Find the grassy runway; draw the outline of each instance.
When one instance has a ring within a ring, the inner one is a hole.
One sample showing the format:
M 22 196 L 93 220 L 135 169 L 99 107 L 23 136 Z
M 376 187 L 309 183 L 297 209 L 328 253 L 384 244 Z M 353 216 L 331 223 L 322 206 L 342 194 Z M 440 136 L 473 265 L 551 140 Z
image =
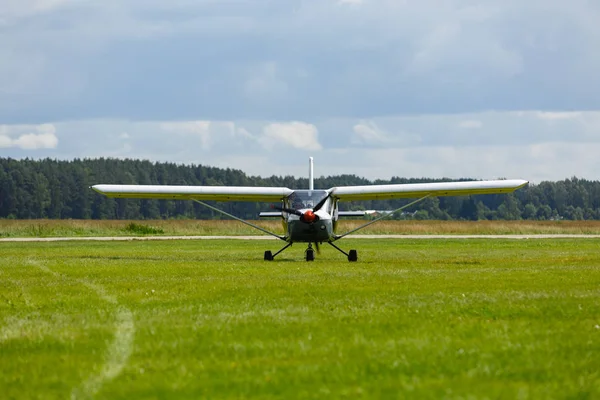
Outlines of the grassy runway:
M 147 398 L 491 398 L 600 398 L 600 239 L 493 240 L 349 240 L 339 242 L 345 249 L 358 248 L 359 263 L 351 263 L 327 245 L 314 263 L 303 262 L 304 245 L 295 245 L 274 262 L 262 262 L 262 251 L 280 244 L 255 241 L 82 242 L 34 243 L 0 243 L 0 392 L 2 398 L 95 398 L 118 399 Z

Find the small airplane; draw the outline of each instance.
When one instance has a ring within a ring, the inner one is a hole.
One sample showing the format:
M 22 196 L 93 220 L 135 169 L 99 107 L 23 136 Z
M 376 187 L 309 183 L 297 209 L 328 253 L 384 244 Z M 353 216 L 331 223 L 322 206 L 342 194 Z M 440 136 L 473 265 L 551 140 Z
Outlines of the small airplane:
M 279 254 L 297 242 L 309 244 L 305 252 L 306 262 L 315 260 L 313 245 L 319 253 L 319 244 L 327 243 L 345 255 L 351 263 L 358 260 L 356 250 L 344 251 L 333 243 L 346 236 L 430 197 L 487 194 L 510 193 L 526 185 L 528 181 L 522 179 L 431 183 L 348 186 L 334 187 L 326 190 L 314 189 L 314 179 L 313 158 L 309 157 L 309 188 L 305 190 L 293 190 L 286 187 L 197 186 L 141 185 L 116 185 L 100 184 L 90 187 L 95 191 L 112 198 L 191 200 L 284 241 L 286 245 L 274 254 L 269 250 L 264 252 L 264 260 L 271 261 Z M 279 235 L 203 202 L 208 201 L 235 201 L 282 202 L 271 207 L 278 211 L 260 212 L 259 217 L 274 217 L 282 219 L 285 235 Z M 338 209 L 339 202 L 368 200 L 395 199 L 400 198 L 416 198 L 416 200 L 393 211 L 342 211 Z M 350 231 L 340 235 L 336 234 L 339 217 L 376 214 L 380 216 Z

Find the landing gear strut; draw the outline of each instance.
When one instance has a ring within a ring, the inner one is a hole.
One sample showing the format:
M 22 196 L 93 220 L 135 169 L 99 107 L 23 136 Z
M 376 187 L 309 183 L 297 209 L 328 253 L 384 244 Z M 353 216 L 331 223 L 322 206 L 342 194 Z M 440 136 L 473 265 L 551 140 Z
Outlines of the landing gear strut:
M 326 242 L 336 249 L 348 257 L 348 261 L 353 262 L 357 262 L 357 251 L 353 249 L 347 253 L 331 242 Z M 264 252 L 264 261 L 273 261 L 275 256 L 276 256 L 292 245 L 292 243 L 288 243 L 288 244 L 274 254 L 269 250 Z M 313 244 L 309 242 L 308 247 L 305 251 L 305 258 L 306 262 L 315 260 L 315 251 L 313 248 Z M 318 243 L 314 243 L 316 244 L 318 251 Z
M 312 243 L 309 243 L 308 246 L 307 250 L 305 252 L 305 257 L 306 261 L 314 261 L 315 257 L 314 256 L 314 251 L 312 247 Z
M 348 261 L 352 262 L 356 262 L 357 260 L 357 251 L 353 249 L 354 250 L 350 250 L 347 254 L 344 250 L 341 249 L 330 241 L 327 243 L 329 244 L 336 249 L 348 257 Z
M 264 260 L 267 261 L 273 261 L 274 257 L 292 245 L 291 241 L 290 243 L 289 243 L 285 246 L 274 254 L 269 250 L 264 252 Z

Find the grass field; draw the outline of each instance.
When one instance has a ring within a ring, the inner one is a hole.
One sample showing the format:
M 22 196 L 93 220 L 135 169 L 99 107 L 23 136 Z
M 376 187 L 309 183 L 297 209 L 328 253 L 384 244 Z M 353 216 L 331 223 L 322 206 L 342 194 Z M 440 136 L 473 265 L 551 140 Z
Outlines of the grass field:
M 150 235 L 159 236 L 164 235 L 171 236 L 182 235 L 186 236 L 207 235 L 264 235 L 263 233 L 234 220 L 154 220 L 140 221 L 118 220 L 14 220 L 0 219 L 0 237 L 79 237 L 102 236 L 139 236 Z M 361 231 L 366 234 L 600 234 L 600 221 L 391 221 L 383 220 Z M 338 230 L 340 234 L 355 228 L 368 221 L 355 219 L 351 220 L 341 220 Z M 277 220 L 251 221 L 276 233 L 283 233 L 281 222 Z
M 509 399 L 600 398 L 600 239 L 488 240 L 342 240 L 342 247 L 359 249 L 359 263 L 350 263 L 328 245 L 314 263 L 303 262 L 304 246 L 295 245 L 274 262 L 262 262 L 262 251 L 279 247 L 278 241 L 219 241 L 0 243 L 0 398 L 85 398 L 118 399 L 145 398 L 261 398 L 272 399 L 303 398 L 505 398 Z

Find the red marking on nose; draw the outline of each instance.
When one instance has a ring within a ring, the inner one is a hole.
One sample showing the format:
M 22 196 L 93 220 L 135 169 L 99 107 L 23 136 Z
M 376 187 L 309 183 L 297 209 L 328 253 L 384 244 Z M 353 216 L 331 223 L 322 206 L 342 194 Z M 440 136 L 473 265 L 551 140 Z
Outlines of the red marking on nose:
M 315 221 L 317 217 L 316 216 L 312 210 L 308 210 L 302 214 L 304 215 L 302 216 L 305 222 L 309 222 L 310 223 Z

